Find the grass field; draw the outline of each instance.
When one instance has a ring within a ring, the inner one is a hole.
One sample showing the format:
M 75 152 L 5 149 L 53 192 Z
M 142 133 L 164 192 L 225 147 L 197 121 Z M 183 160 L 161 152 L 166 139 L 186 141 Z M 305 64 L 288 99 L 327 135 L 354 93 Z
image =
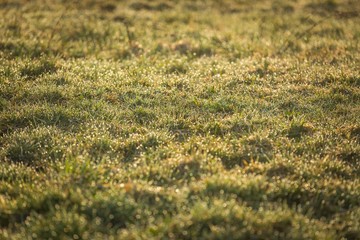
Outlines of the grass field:
M 360 7 L 357 0 L 272 0 L 215 0 L 131 1 L 0 0 L 0 239 L 353 239 L 360 239 Z

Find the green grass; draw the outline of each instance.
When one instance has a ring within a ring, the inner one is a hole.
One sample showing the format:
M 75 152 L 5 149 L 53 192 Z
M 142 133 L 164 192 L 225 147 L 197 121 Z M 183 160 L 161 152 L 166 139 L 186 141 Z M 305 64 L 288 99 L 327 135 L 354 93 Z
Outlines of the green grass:
M 240 0 L 212 1 L 144 1 L 140 0 L 122 1 L 41 1 L 0 1 L 0 199 L 0 239 L 350 239 L 360 239 L 360 54 L 359 49 L 360 31 L 359 4 L 354 0 L 244 1 Z

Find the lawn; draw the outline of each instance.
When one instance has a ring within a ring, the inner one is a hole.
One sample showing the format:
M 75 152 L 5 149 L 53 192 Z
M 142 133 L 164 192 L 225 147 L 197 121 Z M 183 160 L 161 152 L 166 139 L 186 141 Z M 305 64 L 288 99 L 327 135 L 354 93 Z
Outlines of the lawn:
M 360 240 L 360 6 L 357 0 L 253 0 L 208 0 L 101 1 L 97 0 L 72 1 L 68 0 L 0 0 L 0 239 L 347 239 Z

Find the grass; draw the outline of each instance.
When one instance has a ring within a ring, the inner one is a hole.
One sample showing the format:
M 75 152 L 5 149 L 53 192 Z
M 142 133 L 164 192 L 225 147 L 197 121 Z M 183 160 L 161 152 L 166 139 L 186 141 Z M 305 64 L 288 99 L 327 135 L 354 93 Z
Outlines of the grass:
M 6 1 L 0 1 L 0 170 L 0 239 L 350 239 L 360 239 L 360 120 L 360 66 L 359 44 L 360 34 L 359 7 L 356 1 L 317 0 L 279 1 L 160 1 L 54 1 L 50 4 L 43 1 Z

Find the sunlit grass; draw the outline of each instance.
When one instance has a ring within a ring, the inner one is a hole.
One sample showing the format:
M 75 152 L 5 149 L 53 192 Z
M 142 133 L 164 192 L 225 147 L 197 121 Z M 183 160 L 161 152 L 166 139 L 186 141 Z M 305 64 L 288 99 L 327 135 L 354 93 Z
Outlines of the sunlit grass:
M 0 227 L 0 238 L 11 239 L 234 239 L 360 239 L 360 198 L 360 136 L 359 7 L 356 1 L 185 1 L 58 1 L 19 1 L 0 1 Z

